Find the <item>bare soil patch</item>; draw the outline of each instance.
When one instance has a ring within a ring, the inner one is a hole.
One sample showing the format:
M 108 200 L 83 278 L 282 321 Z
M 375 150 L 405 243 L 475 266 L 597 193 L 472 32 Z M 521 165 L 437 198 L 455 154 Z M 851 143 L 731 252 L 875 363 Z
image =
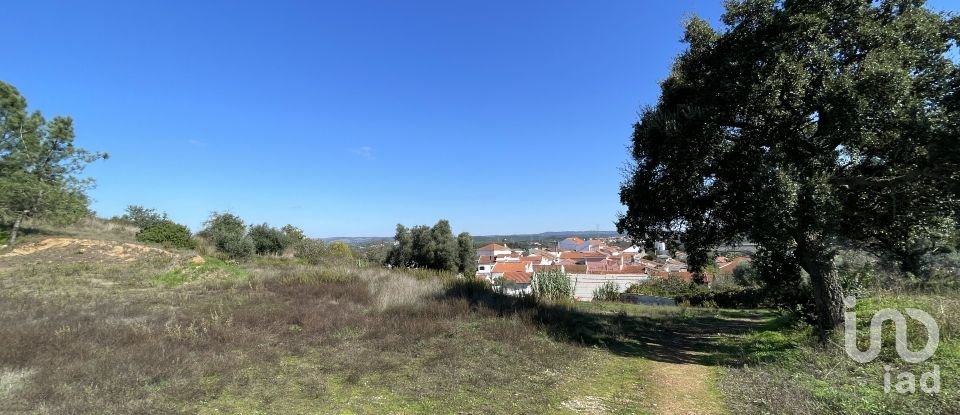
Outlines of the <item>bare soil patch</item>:
M 45 239 L 41 241 L 16 248 L 7 253 L 0 255 L 0 261 L 10 261 L 20 258 L 27 258 L 42 261 L 62 261 L 123 263 L 132 262 L 150 257 L 165 256 L 175 256 L 175 254 L 165 250 L 138 244 L 122 242 L 87 239 L 79 239 L 58 237 Z

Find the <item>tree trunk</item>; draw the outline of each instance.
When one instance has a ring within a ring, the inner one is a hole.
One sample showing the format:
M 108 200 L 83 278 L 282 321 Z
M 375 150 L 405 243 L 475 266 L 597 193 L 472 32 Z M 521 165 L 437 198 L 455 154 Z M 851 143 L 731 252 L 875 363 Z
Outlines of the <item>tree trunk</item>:
M 830 333 L 842 326 L 844 313 L 843 304 L 843 294 L 838 273 L 834 266 L 834 253 L 822 244 L 813 244 L 803 243 L 797 250 L 797 258 L 802 268 L 809 274 L 814 298 L 817 323 L 822 338 L 826 338 Z
M 20 213 L 15 221 L 11 231 L 11 235 L 9 241 L 9 245 L 12 249 L 14 247 L 18 234 L 19 228 L 21 227 L 22 221 L 28 212 L 25 211 Z

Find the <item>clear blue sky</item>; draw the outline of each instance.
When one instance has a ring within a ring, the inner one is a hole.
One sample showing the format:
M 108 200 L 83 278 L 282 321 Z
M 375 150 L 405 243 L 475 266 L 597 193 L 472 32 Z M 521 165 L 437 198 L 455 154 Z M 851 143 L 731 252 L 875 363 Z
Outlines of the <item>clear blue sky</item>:
M 87 169 L 97 181 L 92 208 L 102 216 L 118 215 L 130 203 L 167 211 L 174 219 L 197 229 L 212 210 L 230 210 L 252 223 L 297 224 L 313 236 L 390 236 L 395 224 L 432 224 L 439 218 L 449 219 L 455 230 L 480 234 L 609 229 L 621 207 L 617 195 L 632 125 L 641 106 L 655 102 L 660 81 L 681 49 L 681 22 L 692 12 L 718 24 L 721 0 L 654 2 L 636 1 L 372 1 L 303 2 L 177 1 L 55 2 L 32 0 L 4 2 L 2 14 L 6 40 L 0 60 L 0 79 L 17 86 L 33 108 L 50 115 L 73 115 L 81 147 L 109 152 L 112 157 Z

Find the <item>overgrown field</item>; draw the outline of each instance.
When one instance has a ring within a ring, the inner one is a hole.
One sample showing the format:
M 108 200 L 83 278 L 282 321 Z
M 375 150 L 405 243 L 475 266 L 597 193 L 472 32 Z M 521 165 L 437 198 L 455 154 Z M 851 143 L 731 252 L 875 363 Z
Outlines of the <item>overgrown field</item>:
M 884 307 L 916 307 L 930 311 L 941 323 L 941 345 L 933 361 L 921 366 L 939 365 L 943 391 L 938 395 L 884 395 L 882 382 L 883 364 L 899 365 L 891 344 L 877 362 L 862 366 L 847 358 L 839 346 L 820 346 L 808 330 L 770 312 L 639 306 L 613 303 L 541 304 L 500 296 L 475 283 L 430 273 L 409 274 L 373 268 L 309 265 L 290 258 L 261 258 L 245 263 L 195 258 L 190 251 L 145 256 L 135 260 L 101 246 L 0 258 L 0 413 L 545 413 L 677 413 L 677 406 L 698 413 L 956 413 L 960 348 L 957 339 L 957 297 L 886 295 L 864 300 L 858 307 L 865 325 L 869 312 Z
M 558 339 L 537 322 L 536 311 L 504 303 L 497 306 L 477 287 L 435 279 L 423 279 L 378 269 L 326 268 L 276 258 L 240 265 L 209 259 L 197 265 L 184 258 L 161 257 L 132 262 L 65 262 L 45 258 L 34 262 L 24 257 L 0 262 L 0 410 L 5 413 L 327 413 L 467 412 L 478 413 L 557 412 L 608 410 L 615 413 L 644 411 L 640 385 L 646 362 Z

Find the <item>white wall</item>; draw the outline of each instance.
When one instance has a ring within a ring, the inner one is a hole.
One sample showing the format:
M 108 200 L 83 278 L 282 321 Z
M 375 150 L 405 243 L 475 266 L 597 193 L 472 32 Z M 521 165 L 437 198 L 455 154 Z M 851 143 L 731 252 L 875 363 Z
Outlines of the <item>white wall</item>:
M 587 274 L 568 274 L 571 280 L 571 284 L 575 284 L 574 296 L 576 300 L 587 301 L 591 301 L 593 297 L 593 292 L 608 281 L 614 281 L 619 287 L 619 291 L 623 292 L 631 285 L 650 278 L 646 275 L 625 275 L 621 274 L 617 275 Z

